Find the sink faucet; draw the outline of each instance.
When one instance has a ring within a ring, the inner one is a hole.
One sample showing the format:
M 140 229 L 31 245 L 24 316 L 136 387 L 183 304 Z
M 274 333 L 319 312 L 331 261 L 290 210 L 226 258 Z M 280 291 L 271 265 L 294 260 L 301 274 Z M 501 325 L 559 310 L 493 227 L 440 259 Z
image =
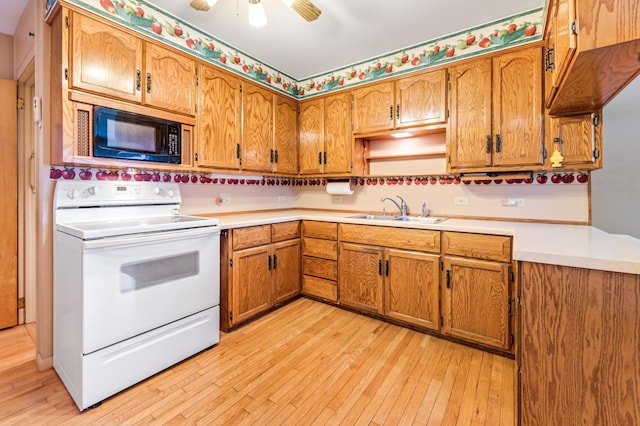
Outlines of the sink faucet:
M 394 203 L 399 210 L 400 210 L 402 217 L 406 217 L 407 215 L 407 205 L 405 201 L 402 197 L 398 196 L 396 197 L 399 198 L 401 202 L 400 204 L 393 199 L 389 197 L 382 197 L 381 202 L 388 200 Z

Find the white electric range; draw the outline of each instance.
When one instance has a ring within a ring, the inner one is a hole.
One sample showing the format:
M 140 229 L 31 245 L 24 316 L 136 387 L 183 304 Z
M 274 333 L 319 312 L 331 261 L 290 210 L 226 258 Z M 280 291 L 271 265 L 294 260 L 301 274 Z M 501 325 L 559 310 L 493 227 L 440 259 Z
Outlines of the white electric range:
M 180 215 L 180 187 L 174 183 L 133 182 L 57 181 L 54 199 L 54 367 L 81 411 L 95 405 L 114 394 L 200 351 L 216 344 L 219 340 L 219 228 L 217 219 Z

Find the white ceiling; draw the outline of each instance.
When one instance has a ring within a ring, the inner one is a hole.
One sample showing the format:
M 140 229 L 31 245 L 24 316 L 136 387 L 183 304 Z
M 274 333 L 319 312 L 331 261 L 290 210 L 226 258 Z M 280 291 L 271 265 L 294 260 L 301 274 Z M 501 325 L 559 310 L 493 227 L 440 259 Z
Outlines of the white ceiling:
M 367 59 L 525 11 L 544 6 L 545 0 L 363 0 L 312 0 L 322 11 L 320 18 L 312 22 L 307 22 L 279 0 L 262 0 L 268 19 L 267 25 L 261 28 L 248 26 L 247 11 L 248 0 L 220 0 L 207 12 L 197 12 L 189 6 L 190 0 L 150 0 L 146 1 L 157 6 L 284 73 L 299 80 Z M 18 21 L 29 0 L 0 0 L 0 33 L 13 35 Z
M 313 0 L 315 5 L 322 10 L 321 18 L 312 22 L 307 22 L 279 0 L 262 0 L 268 21 L 267 25 L 261 28 L 248 26 L 247 11 L 248 0 L 220 0 L 207 12 L 194 11 L 189 5 L 190 0 L 150 0 L 148 1 L 272 67 L 299 80 L 383 54 L 542 6 L 545 0 L 332 0 Z
M 29 1 L 30 0 L 0 0 L 0 9 L 1 13 L 0 20 L 0 33 L 13 36 L 19 20 L 23 12 Z

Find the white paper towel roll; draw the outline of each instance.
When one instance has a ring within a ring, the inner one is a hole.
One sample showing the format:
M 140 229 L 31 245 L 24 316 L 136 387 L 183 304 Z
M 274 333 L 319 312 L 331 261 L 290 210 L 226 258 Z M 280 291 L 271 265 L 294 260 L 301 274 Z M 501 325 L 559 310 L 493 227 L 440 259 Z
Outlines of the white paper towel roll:
M 350 181 L 343 182 L 328 182 L 326 188 L 327 194 L 345 195 L 349 195 L 353 194 L 353 189 L 352 189 Z

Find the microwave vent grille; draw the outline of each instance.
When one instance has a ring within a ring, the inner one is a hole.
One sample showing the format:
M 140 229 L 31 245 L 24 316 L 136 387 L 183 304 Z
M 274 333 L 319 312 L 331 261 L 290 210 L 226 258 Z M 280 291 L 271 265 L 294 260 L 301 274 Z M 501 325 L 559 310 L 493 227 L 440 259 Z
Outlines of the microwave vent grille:
M 192 159 L 190 147 L 191 147 L 191 128 L 186 128 L 186 126 L 183 126 L 183 129 L 181 145 L 181 152 L 182 164 L 190 165 Z
M 76 147 L 78 156 L 90 156 L 90 115 L 89 111 L 81 110 L 77 110 L 77 145 Z

